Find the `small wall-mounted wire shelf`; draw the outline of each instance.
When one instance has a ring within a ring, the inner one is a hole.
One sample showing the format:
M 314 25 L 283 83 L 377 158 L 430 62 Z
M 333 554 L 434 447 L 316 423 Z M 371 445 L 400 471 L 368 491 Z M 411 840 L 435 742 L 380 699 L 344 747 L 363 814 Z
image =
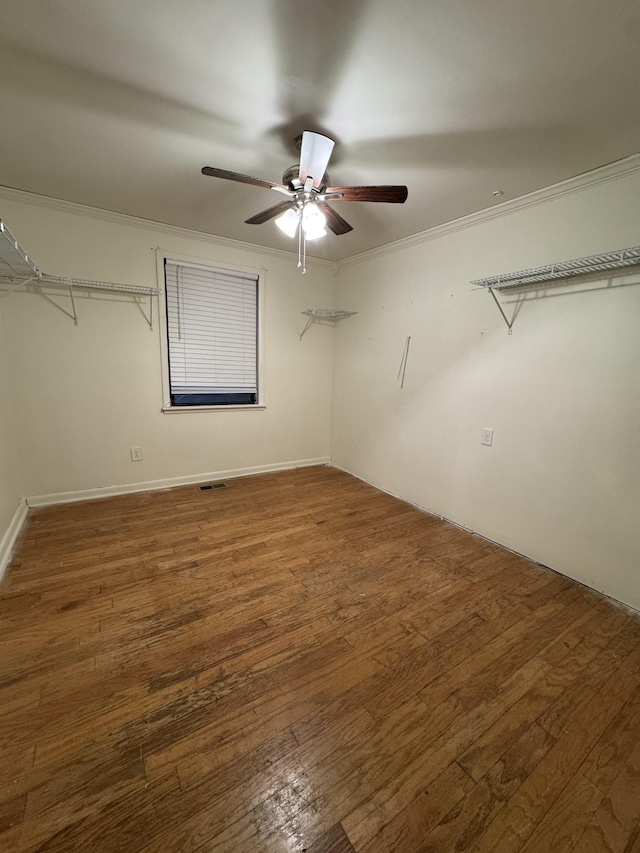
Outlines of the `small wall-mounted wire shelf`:
M 51 275 L 39 269 L 8 229 L 4 222 L 0 219 L 0 284 L 9 285 L 9 289 L 0 294 L 0 300 L 28 284 L 33 285 L 67 289 L 71 300 L 72 316 L 77 325 L 78 320 L 74 298 L 74 289 L 89 291 L 112 291 L 130 294 L 137 297 L 149 298 L 149 315 L 147 319 L 150 327 L 153 328 L 153 297 L 158 294 L 158 290 L 153 288 L 109 282 L 96 281 Z
M 300 340 L 308 330 L 312 324 L 317 323 L 333 325 L 338 321 L 354 315 L 358 312 L 333 309 L 308 309 L 301 312 L 308 317 L 307 323 L 300 335 Z
M 507 318 L 498 300 L 495 292 L 536 284 L 592 275 L 602 272 L 623 270 L 629 267 L 640 266 L 640 246 L 603 253 L 572 260 L 471 281 L 471 284 L 486 288 L 493 298 L 511 334 L 512 324 Z

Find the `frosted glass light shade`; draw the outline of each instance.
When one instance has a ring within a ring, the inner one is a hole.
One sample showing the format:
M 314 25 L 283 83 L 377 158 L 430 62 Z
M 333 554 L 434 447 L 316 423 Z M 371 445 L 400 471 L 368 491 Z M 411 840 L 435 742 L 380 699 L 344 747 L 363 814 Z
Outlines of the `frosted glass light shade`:
M 275 223 L 281 231 L 292 239 L 296 234 L 300 219 L 300 213 L 291 207 L 278 217 L 275 219 Z
M 304 206 L 302 214 L 302 226 L 304 230 L 306 239 L 310 241 L 314 240 L 326 235 L 326 217 L 320 209 L 315 203 L 309 203 Z

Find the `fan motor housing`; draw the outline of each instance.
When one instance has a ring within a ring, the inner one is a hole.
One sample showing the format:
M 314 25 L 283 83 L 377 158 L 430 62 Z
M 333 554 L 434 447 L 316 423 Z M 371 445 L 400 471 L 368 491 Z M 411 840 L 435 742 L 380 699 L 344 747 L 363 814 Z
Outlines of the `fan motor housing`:
M 300 172 L 300 164 L 294 164 L 284 172 L 282 180 L 283 184 L 295 191 L 302 189 L 302 185 L 299 178 Z M 323 192 L 330 184 L 330 178 L 328 173 L 325 173 L 317 192 Z

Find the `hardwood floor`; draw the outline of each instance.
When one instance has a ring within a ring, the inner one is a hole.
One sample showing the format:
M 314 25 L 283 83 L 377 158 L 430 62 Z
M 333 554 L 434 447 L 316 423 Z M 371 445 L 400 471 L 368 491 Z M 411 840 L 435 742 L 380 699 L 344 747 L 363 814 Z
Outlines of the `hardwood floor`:
M 226 489 L 201 492 L 194 486 L 32 511 L 8 575 L 0 590 L 0 851 L 11 852 L 126 851 L 130 853 L 304 851 L 311 853 L 414 853 L 418 851 L 640 853 L 640 617 L 595 593 L 373 489 L 338 470 L 321 467 L 232 480 Z

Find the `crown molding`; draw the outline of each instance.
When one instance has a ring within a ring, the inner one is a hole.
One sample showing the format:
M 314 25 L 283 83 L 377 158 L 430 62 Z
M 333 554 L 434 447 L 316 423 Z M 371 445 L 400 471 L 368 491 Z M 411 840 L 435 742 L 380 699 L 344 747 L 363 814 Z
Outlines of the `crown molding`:
M 336 261 L 310 256 L 310 261 L 333 272 L 371 259 L 415 246 L 431 240 L 541 204 L 640 171 L 640 153 L 638 153 L 546 187 L 400 239 Z M 210 234 L 195 230 L 80 204 L 0 185 L 0 198 L 115 223 L 138 227 L 151 231 L 197 240 L 212 245 L 289 260 L 296 257 L 294 253 Z
M 298 259 L 296 253 L 214 235 L 191 229 L 81 204 L 1 185 L 0 186 L 0 198 L 21 203 L 50 209 L 109 222 L 136 227 L 151 231 L 200 241 L 208 244 L 287 260 Z M 335 266 L 336 262 L 308 255 L 307 259 L 317 265 L 330 269 Z
M 351 266 L 374 258 L 411 247 L 486 222 L 553 200 L 581 191 L 606 182 L 627 176 L 640 170 L 640 153 L 639 153 L 532 192 L 434 227 L 346 258 L 339 262 L 339 268 Z

